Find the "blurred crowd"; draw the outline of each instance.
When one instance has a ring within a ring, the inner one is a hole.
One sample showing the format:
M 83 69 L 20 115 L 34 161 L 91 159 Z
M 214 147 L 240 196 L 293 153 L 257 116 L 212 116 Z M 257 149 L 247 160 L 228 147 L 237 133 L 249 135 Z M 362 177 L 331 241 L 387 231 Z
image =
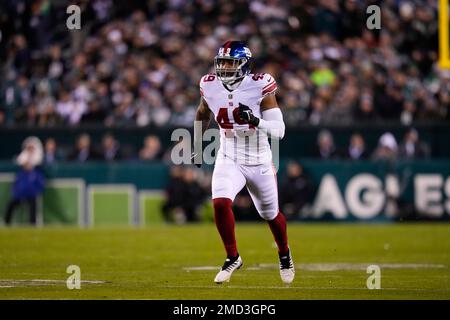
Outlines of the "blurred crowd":
M 161 208 L 165 221 L 179 224 L 204 220 L 204 210 L 210 196 L 212 172 L 204 168 L 200 170 L 191 165 L 173 165 L 170 158 L 171 148 L 163 148 L 157 135 L 149 135 L 144 138 L 141 148 L 135 151 L 132 146 L 122 145 L 111 132 L 102 136 L 101 144 L 95 145 L 88 133 L 83 133 L 77 139 L 75 146 L 67 148 L 58 144 L 55 138 L 50 137 L 42 142 L 36 137 L 29 137 L 24 141 L 21 152 L 16 158 L 16 163 L 21 167 L 16 178 L 13 197 L 8 206 L 5 222 L 9 223 L 16 207 L 24 201 L 29 204 L 32 223 L 36 223 L 36 198 L 43 190 L 43 175 L 36 167 L 42 164 L 49 166 L 62 161 L 84 162 L 89 161 L 102 161 L 106 162 L 123 161 L 165 161 L 170 167 L 170 172 L 165 189 L 165 200 Z M 379 137 L 377 146 L 372 150 L 367 147 L 363 136 L 359 133 L 354 133 L 345 147 L 335 145 L 333 133 L 325 129 L 318 132 L 316 153 L 312 157 L 323 159 L 346 159 L 351 161 L 364 160 L 395 162 L 400 159 L 424 159 L 430 156 L 430 145 L 421 139 L 417 130 L 411 127 L 404 134 L 402 140 L 398 141 L 392 133 L 386 132 Z M 279 199 L 280 207 L 288 219 L 296 219 L 299 213 L 313 203 L 316 187 L 299 162 L 290 160 L 283 171 L 279 173 Z M 258 215 L 249 194 L 245 188 L 237 196 L 232 206 L 237 220 L 252 220 Z
M 96 144 L 88 133 L 81 133 L 73 144 L 66 144 L 58 142 L 59 138 L 49 137 L 43 140 L 43 163 L 49 165 L 59 162 L 74 162 L 97 161 L 113 162 L 120 161 L 162 161 L 169 165 L 176 163 L 172 158 L 172 153 L 183 152 L 181 144 L 185 141 L 174 142 L 172 145 L 164 146 L 159 137 L 152 134 L 145 136 L 141 145 L 121 142 L 113 133 L 106 132 Z M 380 136 L 376 146 L 369 146 L 366 142 L 363 134 L 355 132 L 350 136 L 349 141 L 342 144 L 337 144 L 332 132 L 327 129 L 323 129 L 318 132 L 316 146 L 305 157 L 321 159 L 360 160 L 385 160 L 390 161 L 414 159 L 425 159 L 433 157 L 433 151 L 429 142 L 421 138 L 418 131 L 414 128 L 408 128 L 398 140 L 392 133 L 386 132 Z
M 149 135 L 144 138 L 142 145 L 137 148 L 131 144 L 121 144 L 119 140 L 111 133 L 105 133 L 102 137 L 100 142 L 96 144 L 92 141 L 91 136 L 87 133 L 83 133 L 78 136 L 74 144 L 65 145 L 58 143 L 56 138 L 50 137 L 44 140 L 43 154 L 43 164 L 47 165 L 51 165 L 58 162 L 75 162 L 98 161 L 110 162 L 121 161 L 164 161 L 168 163 L 172 163 L 170 159 L 171 148 L 164 149 L 158 136 L 154 135 Z
M 163 217 L 166 222 L 174 222 L 179 224 L 187 222 L 195 222 L 205 218 L 201 216 L 201 210 L 207 200 L 207 196 L 210 195 L 211 185 L 211 173 L 196 170 L 191 166 L 172 166 L 170 172 L 170 176 L 165 191 L 166 200 L 162 206 Z
M 290 1 L 274 0 L 176 0 L 160 1 L 116 0 L 1 0 L 0 8 L 0 125 L 46 126 L 96 124 L 107 126 L 191 126 L 199 98 L 198 83 L 202 75 L 212 71 L 213 59 L 219 46 L 230 38 L 247 41 L 255 57 L 254 70 L 272 73 L 279 83 L 278 97 L 288 126 L 307 123 L 317 125 L 336 123 L 350 125 L 355 121 L 394 121 L 407 125 L 422 120 L 450 120 L 450 73 L 438 68 L 438 40 L 437 1 L 433 0 L 294 0 Z M 366 7 L 374 3 L 381 7 L 381 30 L 367 30 L 366 25 Z M 68 4 L 78 4 L 81 9 L 81 30 L 68 30 L 66 26 Z
M 387 161 L 394 162 L 398 160 L 425 159 L 429 158 L 432 154 L 431 146 L 425 141 L 421 139 L 417 130 L 413 128 L 409 128 L 404 134 L 403 138 L 399 143 L 392 133 L 386 132 L 380 136 L 376 147 L 372 150 L 370 150 L 361 134 L 357 132 L 352 134 L 347 146 L 336 146 L 333 135 L 329 130 L 324 129 L 319 132 L 317 139 L 317 144 L 313 157 L 324 159 L 368 160 L 377 161 Z

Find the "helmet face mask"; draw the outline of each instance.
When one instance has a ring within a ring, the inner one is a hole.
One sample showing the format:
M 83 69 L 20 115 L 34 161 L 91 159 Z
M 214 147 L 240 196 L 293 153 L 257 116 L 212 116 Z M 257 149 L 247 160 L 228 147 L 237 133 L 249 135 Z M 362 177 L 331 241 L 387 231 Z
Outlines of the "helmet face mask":
M 230 41 L 220 47 L 217 55 L 214 60 L 215 71 L 218 78 L 222 83 L 230 85 L 235 83 L 243 78 L 250 73 L 251 53 L 249 49 L 245 45 L 245 44 L 239 41 Z
M 215 69 L 217 76 L 222 82 L 226 84 L 230 84 L 235 82 L 243 78 L 246 74 L 243 69 L 243 68 L 248 61 L 248 59 L 246 58 L 219 57 L 215 57 Z

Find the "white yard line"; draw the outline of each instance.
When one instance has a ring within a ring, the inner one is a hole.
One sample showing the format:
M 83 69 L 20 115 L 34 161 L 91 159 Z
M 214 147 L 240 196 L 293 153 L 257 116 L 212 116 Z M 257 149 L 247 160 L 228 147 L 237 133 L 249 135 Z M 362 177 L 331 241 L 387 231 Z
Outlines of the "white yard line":
M 61 285 L 59 284 L 65 285 L 67 280 L 45 279 L 0 279 L 0 288 L 26 287 L 30 286 L 34 286 Z M 100 284 L 105 283 L 105 281 L 95 280 L 80 280 L 81 284 Z
M 374 264 L 378 265 L 382 269 L 437 269 L 448 268 L 448 266 L 441 264 L 428 264 L 406 263 L 334 263 L 307 263 L 305 264 L 297 264 L 296 268 L 300 270 L 313 271 L 329 271 L 352 270 L 366 270 L 368 266 Z M 278 269 L 280 265 L 276 264 L 260 264 L 256 265 L 253 265 L 243 268 L 249 270 L 257 270 Z M 183 270 L 188 271 L 206 271 L 217 270 L 221 266 L 194 266 L 192 267 L 183 267 Z
M 278 290 L 312 290 L 310 291 L 319 290 L 329 291 L 332 290 L 356 290 L 377 292 L 382 291 L 408 291 L 431 292 L 450 292 L 450 289 L 433 289 L 403 288 L 382 288 L 378 290 L 370 290 L 364 287 L 353 288 L 349 287 L 304 287 L 284 285 L 276 286 L 250 286 L 222 285 L 212 284 L 214 285 L 191 285 L 187 286 L 177 285 L 157 286 L 154 288 L 180 289 L 180 288 L 191 289 L 210 289 L 214 288 L 235 289 L 252 289 L 259 290 L 263 289 Z

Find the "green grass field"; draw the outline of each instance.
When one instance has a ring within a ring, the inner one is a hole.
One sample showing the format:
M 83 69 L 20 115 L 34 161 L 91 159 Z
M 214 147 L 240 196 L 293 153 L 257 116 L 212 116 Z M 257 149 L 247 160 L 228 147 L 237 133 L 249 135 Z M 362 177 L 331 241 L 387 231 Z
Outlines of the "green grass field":
M 288 228 L 291 248 L 297 269 L 295 282 L 289 286 L 282 284 L 277 269 L 277 254 L 269 228 L 262 222 L 253 224 L 237 223 L 236 231 L 240 253 L 244 261 L 244 267 L 234 273 L 230 283 L 219 285 L 213 284 L 213 279 L 225 256 L 215 225 L 209 224 L 182 226 L 169 226 L 165 225 L 142 228 L 103 228 L 85 229 L 58 227 L 47 227 L 39 229 L 23 228 L 0 229 L 0 299 L 450 299 L 450 223 L 392 224 L 289 224 Z M 66 286 L 66 268 L 70 265 L 78 265 L 81 269 L 81 290 L 69 290 Z M 366 286 L 367 274 L 366 269 L 371 263 L 381 267 L 381 290 L 369 290 Z

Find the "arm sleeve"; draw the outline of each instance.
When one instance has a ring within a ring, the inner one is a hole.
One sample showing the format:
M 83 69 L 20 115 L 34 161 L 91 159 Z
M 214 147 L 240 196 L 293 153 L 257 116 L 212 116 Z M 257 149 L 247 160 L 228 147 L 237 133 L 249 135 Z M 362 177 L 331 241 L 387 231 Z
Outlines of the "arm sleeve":
M 257 128 L 267 131 L 267 134 L 271 136 L 272 138 L 281 139 L 284 137 L 285 131 L 285 125 L 283 120 L 283 116 L 280 108 L 272 108 L 262 112 L 262 117 Z

